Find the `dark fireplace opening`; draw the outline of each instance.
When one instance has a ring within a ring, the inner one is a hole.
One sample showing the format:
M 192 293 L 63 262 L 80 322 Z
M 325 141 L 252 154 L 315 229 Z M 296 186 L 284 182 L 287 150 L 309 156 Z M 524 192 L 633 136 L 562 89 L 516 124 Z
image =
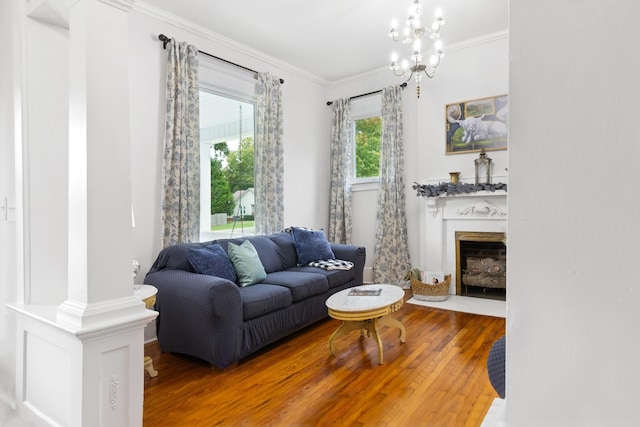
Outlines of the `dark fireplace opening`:
M 506 268 L 507 252 L 504 233 L 484 232 L 456 232 L 456 294 L 459 295 L 502 300 L 506 300 Z

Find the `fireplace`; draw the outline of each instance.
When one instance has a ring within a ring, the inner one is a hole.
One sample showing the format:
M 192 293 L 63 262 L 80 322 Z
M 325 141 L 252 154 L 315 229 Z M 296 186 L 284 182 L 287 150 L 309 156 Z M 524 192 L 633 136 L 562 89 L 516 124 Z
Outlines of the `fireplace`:
M 479 297 L 506 300 L 506 267 L 507 253 L 505 233 L 501 232 L 485 232 L 455 231 L 456 257 L 456 295 Z
M 452 279 L 449 294 L 461 294 L 464 288 L 457 260 L 458 244 L 458 237 L 462 236 L 462 241 L 498 242 L 506 246 L 507 238 L 507 195 L 505 191 L 498 191 L 492 192 L 482 191 L 474 193 L 424 198 L 424 237 L 421 241 L 421 247 L 420 251 L 422 255 L 419 266 L 424 270 L 443 272 L 451 275 Z M 473 288 L 469 286 L 466 290 L 479 290 L 479 296 L 484 296 L 495 292 L 489 288 Z M 483 258 L 484 252 L 480 252 L 476 258 Z M 506 257 L 506 247 L 502 252 Z

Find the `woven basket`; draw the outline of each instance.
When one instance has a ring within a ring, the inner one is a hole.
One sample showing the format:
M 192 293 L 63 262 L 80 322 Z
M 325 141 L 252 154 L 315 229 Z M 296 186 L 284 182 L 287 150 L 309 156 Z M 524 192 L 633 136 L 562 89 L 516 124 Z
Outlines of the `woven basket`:
M 442 301 L 446 300 L 448 296 L 448 292 L 451 280 L 451 274 L 446 274 L 443 281 L 436 284 L 430 284 L 424 283 L 414 278 L 410 278 L 411 284 L 411 289 L 414 297 L 419 300 L 430 301 Z

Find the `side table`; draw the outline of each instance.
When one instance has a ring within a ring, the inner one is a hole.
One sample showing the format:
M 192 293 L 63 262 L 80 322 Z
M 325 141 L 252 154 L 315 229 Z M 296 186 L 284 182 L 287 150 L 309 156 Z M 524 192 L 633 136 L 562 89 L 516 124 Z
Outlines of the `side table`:
M 144 302 L 147 309 L 149 309 L 155 305 L 156 300 L 157 288 L 151 285 L 143 284 L 134 285 L 134 296 L 138 297 Z M 144 369 L 149 373 L 150 377 L 155 377 L 158 375 L 158 371 L 154 370 L 152 358 L 145 355 L 144 360 Z

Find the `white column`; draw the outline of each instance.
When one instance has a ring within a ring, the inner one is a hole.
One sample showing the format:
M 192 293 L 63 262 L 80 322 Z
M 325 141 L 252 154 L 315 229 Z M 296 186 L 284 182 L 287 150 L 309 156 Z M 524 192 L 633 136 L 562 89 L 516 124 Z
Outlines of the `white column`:
M 66 299 L 62 302 L 50 300 L 35 305 L 28 300 L 8 304 L 17 314 L 17 336 L 16 401 L 21 418 L 36 425 L 93 426 L 142 426 L 144 327 L 158 314 L 145 309 L 144 303 L 134 296 L 133 291 L 128 66 L 128 12 L 134 0 L 42 0 L 37 8 L 28 11 L 29 17 L 68 27 L 69 80 L 68 85 L 69 107 L 68 167 L 64 168 L 68 175 L 68 272 Z M 47 214 L 32 209 L 31 219 Z M 70 4 L 67 17 L 59 5 Z M 52 171 L 35 169 L 32 173 L 48 174 Z M 33 245 L 38 237 L 23 236 Z M 29 83 L 30 75 L 26 73 L 22 77 Z M 29 251 L 22 255 L 29 259 Z
M 70 9 L 69 36 L 70 53 L 69 106 L 69 202 L 68 297 L 58 311 L 59 320 L 83 327 L 103 320 L 104 315 L 111 317 L 113 310 L 127 311 L 129 305 L 138 305 L 132 295 L 132 274 L 131 189 L 129 123 L 128 58 L 127 54 L 128 36 L 127 12 L 132 2 L 120 1 L 79 0 Z M 121 299 L 130 296 L 131 301 L 121 300 L 117 306 L 104 307 L 105 302 Z

